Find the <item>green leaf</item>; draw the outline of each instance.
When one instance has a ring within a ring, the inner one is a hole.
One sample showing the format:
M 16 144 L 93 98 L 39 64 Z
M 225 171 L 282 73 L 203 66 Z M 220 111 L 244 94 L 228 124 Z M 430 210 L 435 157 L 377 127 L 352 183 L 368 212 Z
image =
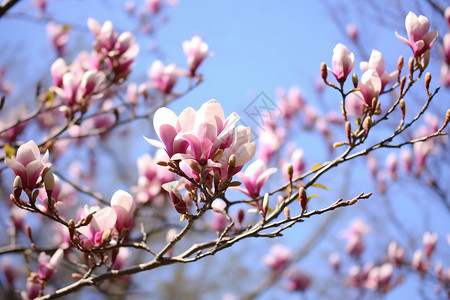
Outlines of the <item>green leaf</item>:
M 321 163 L 317 163 L 319 164 L 315 164 L 311 169 L 312 172 L 316 171 L 321 168 L 323 164 Z
M 311 195 L 307 197 L 308 202 L 311 198 L 315 197 L 319 197 L 319 195 L 317 194 L 311 194 Z
M 7 157 L 10 158 L 14 155 L 15 155 L 15 148 L 7 144 L 3 147 L 3 148 Z
M 325 186 L 321 184 L 313 184 L 312 186 L 320 188 L 327 190 L 331 190 L 332 189 L 328 188 Z

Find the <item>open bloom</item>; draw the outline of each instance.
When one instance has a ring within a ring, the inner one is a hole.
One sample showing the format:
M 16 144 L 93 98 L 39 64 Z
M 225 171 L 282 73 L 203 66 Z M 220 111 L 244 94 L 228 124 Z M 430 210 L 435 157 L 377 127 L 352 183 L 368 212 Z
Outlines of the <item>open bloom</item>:
M 50 21 L 47 25 L 47 33 L 53 46 L 54 46 L 60 56 L 64 52 L 64 48 L 69 40 L 70 34 L 70 28 L 68 25 L 58 24 L 55 23 Z
M 263 185 L 270 175 L 276 172 L 276 168 L 272 168 L 266 169 L 266 164 L 262 160 L 258 159 L 250 165 L 249 165 L 244 173 L 240 172 L 237 175 L 241 180 L 246 188 L 235 187 L 234 189 L 242 192 L 252 198 L 256 198 L 260 196 L 260 191 Z
M 338 43 L 333 50 L 332 65 L 333 69 L 329 71 L 331 71 L 334 75 L 339 83 L 343 84 L 350 73 L 354 68 L 355 64 L 354 54 L 350 52 L 346 46 L 340 43 Z
M 219 168 L 222 166 L 216 161 L 221 158 L 216 155 L 219 151 L 224 153 L 228 148 L 227 155 L 235 154 L 237 162 L 242 165 L 253 157 L 254 153 L 254 143 L 250 143 L 251 137 L 251 131 L 244 128 L 235 127 L 235 123 L 238 121 L 239 117 L 236 113 L 233 113 L 225 119 L 224 113 L 220 104 L 215 100 L 211 100 L 203 104 L 197 112 L 192 107 L 187 108 L 177 117 L 175 113 L 169 109 L 165 108 L 158 109 L 154 116 L 154 124 L 155 130 L 162 142 L 154 140 L 146 139 L 151 144 L 165 150 L 171 159 L 186 159 L 195 160 L 199 165 Z
M 80 227 L 78 230 L 82 235 L 80 237 L 80 243 L 87 249 L 101 246 L 110 240 L 117 220 L 117 215 L 114 209 L 110 207 L 106 207 L 97 211 L 96 208 L 89 209 L 86 204 L 84 209 L 84 213 L 83 217 L 85 217 L 96 210 L 96 212 L 93 216 L 92 219 L 88 225 Z
M 382 83 L 378 74 L 376 70 L 370 69 L 363 74 L 359 83 L 358 84 L 359 92 L 356 92 L 359 97 L 370 107 L 372 106 L 372 102 L 374 98 L 378 98 L 382 87 Z
M 183 74 L 182 70 L 176 68 L 175 64 L 171 64 L 166 66 L 159 60 L 153 61 L 153 63 L 148 73 L 149 76 L 152 81 L 151 86 L 159 91 L 164 94 L 170 94 L 177 81 L 179 76 Z
M 182 45 L 184 52 L 187 57 L 187 61 L 189 68 L 190 76 L 195 76 L 196 71 L 204 59 L 212 54 L 207 52 L 208 50 L 208 45 L 202 41 L 201 37 L 196 35 L 196 36 L 192 37 L 191 41 L 184 41 Z
M 31 140 L 26 143 L 20 146 L 15 157 L 9 158 L 5 158 L 5 164 L 13 170 L 15 177 L 19 176 L 22 182 L 23 189 L 27 188 L 33 190 L 36 186 L 37 181 L 47 163 L 48 158 L 49 154 L 47 150 L 41 160 L 39 148 L 33 140 Z
M 38 271 L 38 275 L 40 279 L 44 281 L 48 281 L 53 275 L 59 267 L 61 263 L 64 256 L 64 250 L 60 248 L 53 254 L 52 258 L 44 252 L 41 252 L 38 258 L 38 264 L 39 262 Z
M 122 190 L 117 190 L 113 195 L 111 199 L 111 206 L 114 210 L 117 216 L 117 221 L 116 219 L 115 227 L 120 234 L 123 229 L 131 229 L 133 226 L 133 218 L 134 212 L 136 208 L 136 205 L 132 196 L 128 193 Z
M 267 256 L 263 257 L 263 263 L 267 265 L 275 272 L 280 271 L 286 268 L 291 262 L 293 255 L 293 254 L 292 250 L 280 244 L 276 244 L 271 247 L 270 252 Z
M 363 72 L 365 72 L 370 69 L 375 69 L 380 78 L 382 84 L 381 91 L 383 91 L 385 86 L 389 83 L 396 79 L 398 75 L 398 70 L 394 71 L 395 72 L 388 73 L 385 69 L 385 62 L 383 56 L 380 52 L 376 50 L 372 50 L 372 52 L 370 58 L 368 62 L 362 62 L 360 63 L 360 67 Z
M 421 57 L 426 51 L 430 49 L 433 44 L 438 36 L 438 32 L 435 30 L 428 32 L 430 24 L 428 18 L 422 15 L 418 17 L 413 12 L 409 12 L 405 20 L 405 25 L 409 41 L 395 32 L 396 36 L 404 43 L 410 46 L 413 52 L 415 57 Z

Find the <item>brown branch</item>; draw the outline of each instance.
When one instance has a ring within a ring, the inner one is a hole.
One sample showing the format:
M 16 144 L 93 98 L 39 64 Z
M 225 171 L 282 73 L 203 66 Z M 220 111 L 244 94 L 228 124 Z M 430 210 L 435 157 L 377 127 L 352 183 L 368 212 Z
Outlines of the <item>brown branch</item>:
M 0 5 L 0 18 L 10 9 L 21 0 L 4 0 Z

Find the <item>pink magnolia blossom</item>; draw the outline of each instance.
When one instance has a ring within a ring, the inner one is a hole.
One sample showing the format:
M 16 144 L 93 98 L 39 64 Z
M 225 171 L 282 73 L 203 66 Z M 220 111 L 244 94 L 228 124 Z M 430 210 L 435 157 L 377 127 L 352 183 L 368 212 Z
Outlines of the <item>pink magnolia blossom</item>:
M 386 263 L 382 265 L 372 268 L 369 273 L 368 276 L 365 286 L 369 289 L 373 290 L 386 291 L 389 289 L 389 283 L 391 279 L 393 272 L 393 267 L 390 263 Z
M 288 281 L 287 289 L 290 291 L 298 291 L 303 292 L 308 289 L 309 286 L 311 285 L 312 281 L 311 277 L 307 274 L 296 268 L 292 268 L 287 270 L 284 276 Z
M 95 211 L 96 212 L 93 216 L 91 221 L 88 225 L 78 228 L 78 231 L 82 234 L 80 237 L 80 243 L 87 249 L 101 246 L 110 241 L 117 219 L 117 215 L 114 209 L 110 207 L 106 207 L 102 209 L 94 208 L 89 209 L 87 204 L 84 209 L 84 212 L 81 217 L 85 217 Z
M 152 81 L 151 84 L 152 87 L 158 90 L 165 95 L 170 94 L 178 79 L 178 77 L 185 73 L 181 70 L 176 68 L 175 64 L 171 64 L 165 67 L 160 60 L 153 61 L 153 63 L 148 73 L 149 76 Z
M 277 90 L 278 102 L 278 106 L 281 111 L 282 116 L 285 120 L 289 122 L 298 114 L 300 110 L 304 107 L 305 103 L 304 97 L 300 89 L 296 85 L 289 88 L 287 93 L 282 89 Z
M 276 244 L 271 247 L 269 254 L 262 258 L 263 263 L 270 267 L 273 272 L 276 272 L 281 271 L 287 268 L 291 262 L 293 257 L 293 253 L 292 250 L 280 244 Z
M 353 41 L 357 41 L 358 37 L 358 29 L 356 25 L 357 24 L 352 23 L 348 23 L 350 24 L 347 24 L 346 31 L 348 37 Z
M 359 258 L 365 249 L 365 245 L 364 241 L 363 236 L 368 233 L 370 229 L 368 225 L 359 219 L 356 219 L 351 222 L 350 228 L 343 232 L 342 235 L 344 237 L 348 240 L 346 248 L 346 252 L 355 257 Z
M 187 213 L 188 211 L 187 206 L 185 201 L 184 201 L 179 189 L 180 189 L 180 182 L 178 181 L 173 181 L 168 183 L 167 183 L 162 186 L 169 194 L 172 200 L 174 207 L 178 213 L 183 214 Z
M 424 233 L 423 238 L 423 242 L 425 250 L 425 253 L 428 258 L 431 256 L 434 251 L 437 241 L 438 237 L 437 233 L 433 233 L 433 234 L 427 231 L 427 232 Z
M 284 139 L 285 133 L 284 128 L 278 128 L 278 130 L 274 130 L 270 128 L 266 128 L 260 132 L 258 142 L 258 155 L 257 153 L 258 158 L 262 160 L 267 164 L 279 149 L 280 149 Z
M 251 136 L 251 131 L 241 127 L 235 127 L 235 123 L 238 121 L 239 117 L 236 113 L 232 113 L 229 117 L 225 119 L 224 113 L 220 104 L 215 100 L 211 100 L 203 104 L 197 112 L 192 107 L 187 108 L 177 117 L 175 113 L 169 109 L 165 108 L 161 108 L 156 111 L 153 121 L 155 130 L 162 142 L 149 139 L 146 140 L 154 146 L 164 149 L 171 159 L 191 159 L 202 166 L 219 168 L 223 166 L 212 159 L 217 159 L 216 154 L 218 150 L 226 152 L 228 156 L 235 155 L 237 164 L 239 166 L 250 160 L 254 154 L 254 145 L 250 144 Z
M 387 256 L 390 263 L 396 265 L 402 265 L 404 262 L 405 250 L 403 247 L 399 247 L 397 243 L 393 240 L 388 246 Z
M 222 212 L 224 211 L 226 204 L 221 199 L 217 199 L 212 203 L 213 213 L 213 220 L 211 225 L 211 229 L 217 232 L 218 231 L 223 231 L 226 227 L 228 223 L 228 221 L 224 214 Z
M 69 40 L 70 34 L 70 27 L 67 25 L 61 24 L 57 24 L 51 21 L 47 24 L 47 33 L 53 46 L 57 51 L 58 55 L 62 55 L 65 47 Z
M 335 253 L 331 253 L 328 258 L 328 262 L 332 268 L 335 272 L 339 272 L 341 263 L 340 261 L 340 257 L 338 253 L 334 252 Z
M 415 57 L 421 57 L 426 51 L 430 49 L 438 36 L 438 32 L 435 30 L 428 32 L 430 24 L 428 18 L 421 15 L 418 18 L 413 12 L 409 12 L 405 20 L 405 25 L 408 37 L 408 40 L 395 32 L 396 36 L 404 43 L 410 46 L 412 50 Z
M 450 32 L 449 32 L 445 34 L 443 38 L 442 53 L 445 59 L 446 64 L 449 65 L 450 63 Z
M 441 67 L 440 76 L 441 74 L 441 80 L 442 84 L 446 87 L 449 87 L 450 85 L 450 65 L 446 64 L 443 64 Z
M 5 164 L 13 170 L 15 176 L 19 176 L 22 182 L 23 189 L 27 188 L 33 190 L 36 186 L 37 181 L 43 170 L 45 166 L 49 166 L 47 162 L 49 154 L 47 150 L 41 159 L 39 148 L 33 140 L 31 140 L 26 143 L 20 146 L 15 156 L 11 158 L 5 158 Z
M 21 296 L 23 300 L 31 300 L 36 298 L 39 297 L 43 288 L 40 282 L 39 281 L 37 273 L 31 272 L 28 277 L 27 279 L 26 286 L 26 291 L 21 292 Z
M 44 281 L 48 281 L 58 269 L 63 259 L 64 255 L 64 250 L 60 248 L 53 254 L 52 258 L 44 252 L 41 252 L 38 258 L 38 275 L 40 279 Z
M 162 0 L 146 0 L 145 5 L 145 9 L 149 12 L 155 14 L 156 14 L 160 11 L 162 4 Z
M 364 101 L 354 93 L 350 93 L 346 98 L 345 105 L 347 116 L 352 116 L 357 118 L 361 118 L 363 116 L 364 112 Z
M 240 172 L 237 175 L 241 180 L 246 188 L 237 187 L 233 189 L 243 192 L 251 198 L 258 198 L 260 195 L 260 191 L 262 187 L 270 175 L 276 172 L 277 168 L 271 168 L 267 169 L 265 164 L 262 160 L 258 159 L 247 167 L 246 171 L 244 173 Z
M 368 62 L 361 62 L 360 67 L 363 72 L 365 72 L 370 69 L 376 70 L 377 73 L 381 81 L 381 92 L 384 91 L 385 86 L 389 83 L 395 80 L 398 76 L 398 70 L 392 71 L 394 72 L 388 73 L 385 69 L 385 62 L 383 56 L 380 52 L 376 50 L 372 50 L 370 58 Z
M 392 152 L 386 156 L 386 162 L 385 160 L 387 170 L 389 175 L 390 175 L 391 179 L 396 180 L 397 178 L 397 157 L 396 153 Z
M 355 64 L 354 54 L 349 51 L 347 47 L 340 43 L 338 43 L 333 50 L 332 64 L 333 70 L 329 69 L 334 75 L 339 83 L 343 84 L 347 78 L 347 77 L 354 68 Z
M 184 52 L 187 57 L 187 63 L 189 67 L 190 76 L 195 76 L 197 69 L 205 58 L 212 55 L 212 53 L 208 53 L 208 45 L 202 41 L 201 37 L 196 35 L 196 36 L 192 37 L 191 41 L 184 41 L 182 45 Z
M 374 98 L 378 98 L 379 95 L 382 89 L 382 83 L 378 74 L 376 70 L 370 69 L 364 72 L 358 84 L 359 91 L 355 93 L 370 107 L 372 106 L 372 102 Z
M 49 0 L 33 0 L 31 1 L 32 5 L 36 7 L 42 11 L 45 11 L 47 4 Z
M 404 148 L 400 153 L 400 157 L 401 165 L 403 168 L 405 172 L 410 173 L 412 169 L 413 159 L 413 155 L 410 149 L 408 148 Z
M 445 9 L 444 14 L 444 16 L 446 20 L 447 24 L 450 30 L 450 6 L 449 6 Z
M 117 219 L 115 223 L 115 227 L 120 235 L 123 229 L 129 230 L 133 227 L 134 223 L 133 219 L 136 206 L 135 202 L 132 196 L 128 193 L 122 190 L 117 190 L 113 195 L 111 199 L 111 206 L 114 210 L 117 216 Z
M 414 252 L 411 264 L 412 269 L 416 270 L 419 272 L 420 276 L 423 276 L 428 268 L 429 266 L 429 262 L 426 261 L 424 255 L 423 251 L 419 249 L 418 249 Z

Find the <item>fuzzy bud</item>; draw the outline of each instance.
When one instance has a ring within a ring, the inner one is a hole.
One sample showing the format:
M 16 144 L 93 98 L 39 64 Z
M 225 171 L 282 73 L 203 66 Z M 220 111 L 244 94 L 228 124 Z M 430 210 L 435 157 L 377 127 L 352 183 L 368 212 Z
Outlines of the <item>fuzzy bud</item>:
M 201 173 L 201 171 L 198 165 L 195 161 L 191 160 L 190 162 L 189 160 L 189 165 L 191 169 L 199 173 Z
M 402 68 L 403 68 L 404 64 L 404 60 L 403 56 L 400 56 L 397 63 L 398 76 L 400 76 Z
M 320 69 L 321 73 L 321 76 L 325 83 L 326 81 L 327 83 L 327 74 L 328 76 L 327 66 L 325 62 L 322 62 L 321 65 Z
M 269 193 L 265 193 L 263 200 L 262 207 L 263 216 L 265 216 L 268 210 L 269 200 Z
M 429 88 L 431 80 L 431 75 L 428 71 L 425 76 L 425 87 L 428 94 L 429 92 Z
M 352 82 L 355 89 L 358 87 L 358 77 L 356 73 L 353 73 L 352 78 Z
M 234 154 L 232 154 L 229 159 L 228 161 L 227 174 L 229 178 L 231 178 L 233 174 L 234 170 L 236 166 L 236 158 Z
M 70 240 L 74 240 L 73 239 L 75 232 L 75 223 L 73 219 L 70 219 L 68 223 L 68 227 Z
M 219 158 L 221 158 L 223 154 L 223 150 L 222 149 L 218 149 L 215 154 L 213 158 L 213 161 L 217 161 L 221 159 Z
M 440 132 L 447 126 L 450 121 L 450 109 L 448 109 L 446 113 L 446 115 L 444 123 L 442 126 L 439 130 L 439 132 Z
M 285 207 L 284 210 L 284 214 L 286 219 L 290 219 L 290 211 L 288 207 Z
M 404 87 L 406 82 L 406 78 L 407 77 L 403 76 L 400 81 L 400 94 L 403 94 Z
M 414 58 L 412 57 L 411 56 L 408 62 L 408 66 L 410 75 L 411 78 L 414 70 Z
M 242 224 L 245 216 L 245 213 L 243 209 L 240 209 L 238 212 L 238 218 L 237 216 L 239 224 Z
M 349 143 L 353 142 L 352 141 L 351 123 L 348 120 L 345 125 L 346 133 Z
M 21 195 L 23 187 L 21 178 L 19 177 L 21 176 L 16 176 L 14 180 L 13 187 L 13 192 L 15 199 L 19 199 Z
M 50 203 L 51 196 L 54 188 L 55 182 L 54 176 L 52 171 L 50 170 L 49 170 L 45 173 L 44 178 L 44 184 L 48 199 Z
M 302 210 L 302 214 L 306 211 L 307 207 L 308 200 L 307 197 L 306 190 L 302 187 L 300 187 L 299 192 L 299 200 Z
M 399 105 L 401 110 L 402 116 L 402 120 L 406 119 L 405 118 L 405 113 L 406 105 L 404 99 L 402 99 L 404 98 L 400 99 Z
M 287 168 L 288 177 L 290 182 L 292 182 L 293 178 L 293 168 L 292 164 L 289 164 L 289 166 Z

